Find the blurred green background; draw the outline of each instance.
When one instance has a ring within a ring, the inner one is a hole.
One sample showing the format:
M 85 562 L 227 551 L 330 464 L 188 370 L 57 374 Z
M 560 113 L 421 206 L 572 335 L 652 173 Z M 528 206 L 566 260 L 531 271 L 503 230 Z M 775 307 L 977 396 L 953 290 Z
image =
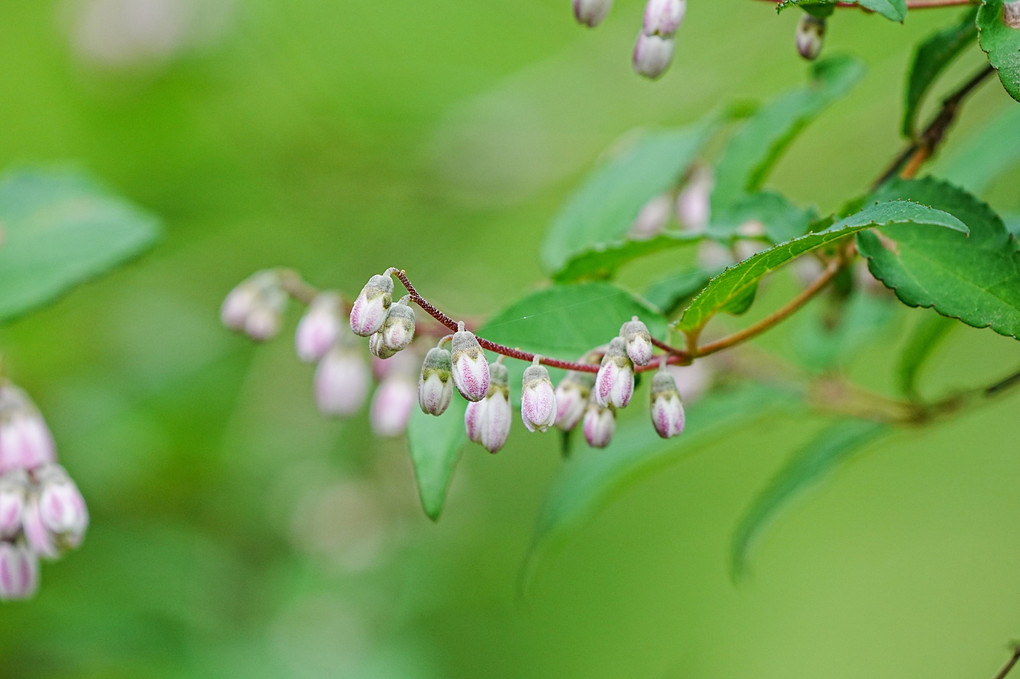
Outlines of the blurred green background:
M 802 81 L 805 68 L 793 50 L 794 11 L 777 17 L 764 2 L 692 0 L 670 73 L 654 85 L 631 74 L 629 56 L 643 6 L 636 0 L 618 0 L 606 24 L 591 32 L 574 24 L 567 0 L 413 1 L 13 0 L 0 7 L 1 164 L 71 162 L 89 169 L 120 193 L 165 219 L 165 240 L 146 256 L 0 331 L 9 373 L 37 400 L 90 507 L 93 525 L 81 550 L 44 569 L 37 599 L 4 606 L 0 619 L 0 675 L 7 677 L 928 677 L 992 677 L 1020 633 L 1018 395 L 947 422 L 887 439 L 781 517 L 754 555 L 752 578 L 735 586 L 726 571 L 731 533 L 742 512 L 792 448 L 809 440 L 820 423 L 786 418 L 720 440 L 696 456 L 635 484 L 547 562 L 528 599 L 517 596 L 517 575 L 544 492 L 562 465 L 553 437 L 527 436 L 518 423 L 500 456 L 466 450 L 442 521 L 434 525 L 420 512 L 404 442 L 373 438 L 363 416 L 339 423 L 316 415 L 309 368 L 295 359 L 289 334 L 260 347 L 219 327 L 218 307 L 227 291 L 256 268 L 291 265 L 316 284 L 353 291 L 385 266 L 403 266 L 424 293 L 455 314 L 486 314 L 541 282 L 536 246 L 559 204 L 603 149 L 632 127 L 687 123 L 729 100 L 765 98 Z M 852 96 L 834 106 L 796 142 L 771 181 L 796 199 L 830 209 L 866 184 L 897 150 L 901 87 L 912 44 L 956 13 L 914 12 L 903 26 L 845 11 L 830 26 L 826 52 L 851 51 L 867 61 L 870 73 Z M 1016 363 L 1015 341 L 961 326 L 938 353 L 926 390 L 988 382 Z M 947 150 L 1013 102 L 991 83 L 967 106 Z M 868 384 L 886 386 L 897 334 L 856 360 L 853 371 Z M 1002 211 L 1020 211 L 1016 174 L 997 183 L 986 196 Z M 952 73 L 968 74 L 982 63 L 975 46 Z M 782 351 L 791 338 L 784 329 L 763 342 Z

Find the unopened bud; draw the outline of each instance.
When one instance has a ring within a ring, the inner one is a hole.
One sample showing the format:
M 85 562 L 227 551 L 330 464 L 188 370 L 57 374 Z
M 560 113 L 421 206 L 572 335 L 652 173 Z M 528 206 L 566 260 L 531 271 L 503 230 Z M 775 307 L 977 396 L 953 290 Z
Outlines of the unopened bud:
M 1003 3 L 1003 20 L 1006 25 L 1013 29 L 1020 29 L 1020 0 L 1008 0 Z
M 413 310 L 403 299 L 390 306 L 385 319 L 380 329 L 370 337 L 370 349 L 373 355 L 381 359 L 386 359 L 407 347 L 411 342 L 414 336 L 415 326 L 415 318 Z
M 603 408 L 611 405 L 617 408 L 625 407 L 629 402 L 633 394 L 634 386 L 634 376 L 632 363 L 625 350 L 626 346 L 624 339 L 616 336 L 610 343 L 603 358 L 596 378 L 593 396 L 596 403 Z
M 611 407 L 602 407 L 595 403 L 590 403 L 584 415 L 583 430 L 586 441 L 591 446 L 597 448 L 605 448 L 610 442 L 615 430 L 615 410 Z
M 0 600 L 19 600 L 31 598 L 38 589 L 39 575 L 38 559 L 36 555 L 28 546 L 21 542 L 15 543 L 4 541 L 0 543 Z
M 342 325 L 341 315 L 342 303 L 340 296 L 333 292 L 324 292 L 317 295 L 310 303 L 307 311 L 298 323 L 295 336 L 295 344 L 296 352 L 300 360 L 309 363 L 319 360 L 325 355 L 338 339 Z
M 683 431 L 685 423 L 685 415 L 679 392 L 673 376 L 668 372 L 661 370 L 654 375 L 652 383 L 650 413 L 653 426 L 660 437 L 667 438 L 678 435 Z
M 377 435 L 391 437 L 400 436 L 405 432 L 415 403 L 416 391 L 413 382 L 407 375 L 395 374 L 382 381 L 375 391 L 370 408 L 370 422 L 373 430 Z
M 345 416 L 353 414 L 359 410 L 367 396 L 370 380 L 369 369 L 363 356 L 354 348 L 337 345 L 326 354 L 317 365 L 314 380 L 316 404 L 320 412 L 325 415 Z
M 555 392 L 547 369 L 538 363 L 537 357 L 534 363 L 524 371 L 521 408 L 522 419 L 527 429 L 532 432 L 537 431 L 544 432 L 555 423 L 557 412 L 557 408 Z
M 652 79 L 657 79 L 667 70 L 673 57 L 675 46 L 673 38 L 665 38 L 658 35 L 647 35 L 643 32 L 638 36 L 633 55 L 633 68 L 639 74 Z
M 469 439 L 480 444 L 491 453 L 496 453 L 503 447 L 509 434 L 512 417 L 509 389 L 508 372 L 505 366 L 497 361 L 488 366 L 491 377 L 486 396 L 482 400 L 469 403 L 465 412 L 465 427 Z
M 419 380 L 418 393 L 419 404 L 423 412 L 434 415 L 441 415 L 447 408 L 451 402 L 453 390 L 451 352 L 443 348 L 433 347 L 427 354 L 424 360 Z
M 24 469 L 14 469 L 3 474 L 0 478 L 0 538 L 13 538 L 21 529 L 28 485 L 28 475 Z
M 572 4 L 575 17 L 579 23 L 590 27 L 594 27 L 601 23 L 611 9 L 612 4 L 612 0 L 572 0 Z
M 373 275 L 361 291 L 353 305 L 350 316 L 350 326 L 357 335 L 367 337 L 378 331 L 382 327 L 392 300 L 393 283 L 390 275 Z
M 801 17 L 796 30 L 796 46 L 799 53 L 804 59 L 813 60 L 817 58 L 822 48 L 826 24 L 825 19 L 806 13 Z
M 621 328 L 620 335 L 625 341 L 627 355 L 635 365 L 645 366 L 652 360 L 653 348 L 651 337 L 646 325 L 635 316 L 631 320 L 624 323 Z
M 455 385 L 464 398 L 473 402 L 479 401 L 486 396 L 490 381 L 489 365 L 486 361 L 484 354 L 474 334 L 463 329 L 463 323 L 461 329 L 454 334 L 451 345 L 452 373 Z
M 649 0 L 646 5 L 644 19 L 643 32 L 647 35 L 657 34 L 668 37 L 676 32 L 683 20 L 686 10 L 686 0 Z
M 53 463 L 35 471 L 37 486 L 29 492 L 24 514 L 24 533 L 29 545 L 41 557 L 55 559 L 65 552 L 80 545 L 89 520 L 85 503 L 78 489 L 62 467 Z
M 234 288 L 226 297 L 221 308 L 221 321 L 229 328 L 243 332 L 256 341 L 264 341 L 272 338 L 278 333 L 282 322 L 282 314 L 287 302 L 287 296 L 282 288 L 279 276 L 275 271 L 268 270 L 257 272 Z
M 595 373 L 571 371 L 561 381 L 556 389 L 557 414 L 555 424 L 561 430 L 568 431 L 574 428 L 580 421 L 585 412 L 595 380 Z
M 628 236 L 634 240 L 642 240 L 651 238 L 663 231 L 671 216 L 672 208 L 672 200 L 668 195 L 662 194 L 652 199 L 642 208 L 631 227 Z
M 677 196 L 677 216 L 683 227 L 692 232 L 702 232 L 708 224 L 710 213 L 710 196 L 713 186 L 713 179 L 711 171 L 706 166 L 700 166 L 692 172 L 689 180 Z
M 0 474 L 15 469 L 33 469 L 41 465 L 54 462 L 56 458 L 55 447 L 52 436 L 41 415 L 24 391 L 8 382 L 0 382 Z

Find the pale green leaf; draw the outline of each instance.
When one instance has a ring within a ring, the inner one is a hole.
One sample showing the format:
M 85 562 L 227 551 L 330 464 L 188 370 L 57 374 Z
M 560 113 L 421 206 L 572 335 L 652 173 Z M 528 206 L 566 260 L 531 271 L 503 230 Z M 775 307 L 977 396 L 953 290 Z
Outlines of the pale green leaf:
M 426 515 L 434 521 L 438 520 L 444 506 L 450 484 L 464 444 L 467 440 L 464 424 L 465 401 L 457 394 L 445 413 L 440 416 L 428 415 L 415 406 L 407 431 L 409 451 L 421 502 Z

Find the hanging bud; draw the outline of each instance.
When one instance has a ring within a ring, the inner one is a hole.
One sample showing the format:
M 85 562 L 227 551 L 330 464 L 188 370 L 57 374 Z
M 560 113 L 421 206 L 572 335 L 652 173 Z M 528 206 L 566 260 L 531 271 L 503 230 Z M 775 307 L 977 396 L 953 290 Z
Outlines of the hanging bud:
M 469 439 L 480 444 L 491 453 L 496 453 L 503 447 L 509 434 L 512 416 L 507 368 L 498 361 L 489 365 L 490 379 L 486 396 L 480 401 L 469 403 L 465 412 L 465 427 Z
M 555 393 L 557 408 L 555 426 L 561 430 L 568 431 L 574 428 L 580 421 L 585 412 L 595 380 L 595 373 L 571 371 L 561 381 L 557 387 Z
M 633 54 L 633 67 L 636 72 L 651 79 L 657 79 L 667 70 L 672 60 L 675 47 L 674 39 L 653 35 L 647 35 L 642 32 L 638 37 Z
M 39 556 L 51 559 L 57 558 L 63 553 L 80 545 L 89 521 L 86 505 L 77 487 L 60 465 L 49 464 L 34 472 L 37 484 L 29 493 L 24 512 L 24 533 L 28 543 Z
M 342 303 L 340 296 L 334 292 L 321 292 L 309 304 L 308 309 L 299 322 L 296 330 L 295 343 L 296 352 L 300 360 L 309 363 L 314 362 L 322 358 L 336 342 L 343 326 L 341 321 Z
M 413 339 L 415 328 L 415 316 L 412 308 L 403 299 L 390 306 L 385 319 L 380 329 L 370 337 L 370 349 L 373 355 L 381 359 L 386 359 L 407 347 Z
M 678 218 L 684 228 L 691 232 L 703 232 L 708 223 L 710 214 L 710 197 L 714 182 L 711 170 L 704 166 L 698 166 L 693 172 L 685 185 L 678 195 L 676 207 Z
M 346 416 L 351 415 L 358 411 L 366 399 L 370 381 L 369 369 L 364 358 L 358 350 L 340 343 L 332 348 L 320 361 L 317 366 L 314 379 L 315 398 L 318 409 L 324 415 Z
M 611 405 L 617 408 L 625 407 L 629 402 L 633 394 L 634 386 L 634 379 L 633 366 L 625 351 L 626 345 L 623 338 L 617 337 L 611 341 L 602 360 L 595 382 L 594 399 L 597 404 L 604 408 Z
M 451 344 L 452 374 L 456 387 L 465 399 L 476 403 L 485 397 L 489 386 L 489 365 L 486 361 L 484 354 L 474 334 L 465 330 L 462 322 L 460 328 L 454 335 Z
M 26 471 L 22 469 L 14 469 L 3 474 L 0 478 L 0 538 L 13 538 L 21 529 L 27 490 L 29 481 Z
M 395 374 L 382 381 L 375 391 L 370 408 L 370 423 L 375 434 L 382 436 L 393 437 L 402 435 L 406 430 L 415 402 L 415 388 L 412 380 L 405 374 Z
M 3 381 L 0 385 L 0 474 L 15 469 L 33 469 L 43 464 L 55 462 L 56 457 L 55 447 L 52 436 L 41 415 L 24 391 L 9 382 Z
M 635 365 L 647 365 L 652 358 L 653 346 L 650 334 L 645 324 L 639 320 L 637 316 L 633 316 L 631 321 L 626 322 L 621 326 L 620 336 L 625 340 L 627 355 Z
M 612 4 L 612 0 L 572 0 L 572 4 L 575 17 L 578 22 L 589 27 L 594 27 L 601 23 L 611 9 Z
M 642 240 L 651 238 L 663 231 L 671 216 L 672 204 L 671 198 L 664 193 L 648 201 L 642 208 L 631 227 L 627 237 L 633 240 Z
M 685 415 L 679 392 L 673 376 L 665 370 L 660 370 L 655 375 L 652 380 L 650 413 L 653 426 L 660 437 L 667 438 L 678 435 L 683 431 L 685 423 Z
M 383 324 L 392 301 L 393 283 L 390 275 L 373 275 L 361 291 L 353 305 L 350 316 L 350 326 L 357 335 L 367 337 L 378 331 Z
M 589 404 L 584 416 L 583 427 L 584 436 L 589 445 L 596 448 L 605 448 L 610 442 L 615 430 L 615 410 L 611 407 L 602 407 L 593 402 Z
M 282 287 L 279 276 L 276 272 L 269 270 L 257 272 L 238 285 L 227 295 L 221 308 L 221 321 L 229 328 L 243 332 L 256 341 L 264 341 L 272 338 L 278 333 L 282 322 L 282 314 L 286 306 L 287 296 Z
M 447 408 L 451 402 L 453 390 L 452 373 L 452 361 L 450 351 L 440 347 L 433 347 L 427 354 L 423 363 L 419 380 L 418 393 L 419 404 L 423 412 L 434 415 L 441 415 Z
M 657 34 L 665 37 L 672 36 L 682 23 L 686 10 L 686 0 L 649 0 L 646 5 L 644 19 L 643 32 L 647 35 Z
M 258 294 L 258 288 L 250 277 L 231 290 L 225 298 L 220 310 L 221 323 L 234 331 L 243 331 L 246 320 L 254 307 Z
M 527 429 L 532 432 L 537 431 L 543 432 L 555 423 L 557 412 L 557 408 L 555 392 L 547 369 L 539 363 L 539 357 L 535 357 L 533 364 L 524 371 L 521 408 L 522 419 Z
M 819 55 L 822 48 L 826 25 L 825 19 L 804 13 L 801 17 L 796 30 L 796 46 L 799 53 L 804 59 L 815 60 Z
M 31 598 L 37 590 L 39 579 L 38 557 L 31 549 L 20 541 L 15 543 L 5 541 L 0 543 L 0 600 L 19 600 Z

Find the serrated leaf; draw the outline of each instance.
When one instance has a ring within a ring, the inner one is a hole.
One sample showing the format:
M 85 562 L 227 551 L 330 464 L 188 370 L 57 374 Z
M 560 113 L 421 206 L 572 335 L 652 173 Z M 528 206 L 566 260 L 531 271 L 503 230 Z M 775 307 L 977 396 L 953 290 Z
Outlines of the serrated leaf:
M 864 8 L 872 10 L 893 21 L 902 22 L 906 16 L 907 10 L 906 0 L 857 0 L 857 4 Z
M 974 23 L 977 9 L 971 9 L 964 13 L 961 20 L 932 34 L 920 44 L 915 52 L 908 76 L 902 127 L 903 134 L 909 137 L 914 137 L 917 115 L 922 101 L 931 86 L 944 69 L 955 59 L 966 46 L 974 41 L 977 35 L 977 29 Z
M 733 203 L 721 208 L 713 215 L 706 230 L 707 234 L 718 240 L 732 239 L 739 235 L 740 227 L 750 222 L 758 222 L 764 227 L 765 235 L 774 243 L 784 242 L 807 232 L 812 223 L 817 219 L 817 213 L 812 209 L 801 208 L 792 204 L 783 195 L 770 191 L 762 191 L 739 197 Z
M 1020 164 L 1020 107 L 1011 104 L 1003 113 L 981 128 L 960 146 L 950 146 L 946 154 L 937 158 L 932 174 L 974 194 L 981 194 L 1001 175 Z
M 677 325 L 677 329 L 687 332 L 701 327 L 716 313 L 765 275 L 799 256 L 862 230 L 885 224 L 908 224 L 915 229 L 920 224 L 966 232 L 967 226 L 951 214 L 916 203 L 903 200 L 876 203 L 838 222 L 824 231 L 803 236 L 762 251 L 729 268 L 713 279 L 705 289 L 691 301 Z
M 749 553 L 760 534 L 784 507 L 797 495 L 835 471 L 838 466 L 847 462 L 854 454 L 889 430 L 886 424 L 863 420 L 844 420 L 832 425 L 808 445 L 795 453 L 753 502 L 739 523 L 734 533 L 731 551 L 731 572 L 735 578 L 745 573 Z
M 916 384 L 920 369 L 941 341 L 956 324 L 953 319 L 946 318 L 938 315 L 931 314 L 922 316 L 918 321 L 901 353 L 897 368 L 897 380 L 900 391 L 908 397 L 915 398 L 918 394 Z
M 1004 11 L 1004 0 L 983 0 L 977 14 L 976 23 L 979 33 L 979 44 L 986 53 L 990 64 L 997 70 L 1001 83 L 1010 96 L 1020 102 L 1020 12 L 1012 11 L 1007 21 L 1007 15 Z
M 0 323 L 52 301 L 78 284 L 102 273 L 151 246 L 159 236 L 158 220 L 134 205 L 114 195 L 83 173 L 66 170 L 25 170 L 7 171 L 0 179 Z
M 652 199 L 677 185 L 686 170 L 696 158 L 714 128 L 714 124 L 701 124 L 689 128 L 646 133 L 590 174 L 556 217 L 544 240 L 540 252 L 541 265 L 549 275 L 555 274 L 573 257 L 597 244 L 620 240 L 627 234 L 641 209 Z
M 680 232 L 665 232 L 644 240 L 626 240 L 601 243 L 573 256 L 553 278 L 556 282 L 569 282 L 584 278 L 609 278 L 622 266 L 640 257 L 675 248 L 684 247 L 699 243 L 704 239 L 704 235 Z
M 649 285 L 643 293 L 643 298 L 668 316 L 678 305 L 700 291 L 717 272 L 711 272 L 699 266 L 695 266 L 688 269 L 676 272 Z
M 969 236 L 945 230 L 920 231 L 896 226 L 882 227 L 882 239 L 875 233 L 859 234 L 858 249 L 867 258 L 870 272 L 894 291 L 899 299 L 909 306 L 932 307 L 943 315 L 953 317 L 975 327 L 990 327 L 998 333 L 1014 337 L 1020 332 L 1020 254 L 1017 250 L 1017 241 L 1011 237 L 1000 218 L 984 203 L 958 188 L 938 180 L 929 178 L 922 180 L 895 180 L 880 188 L 874 197 L 879 200 L 900 199 L 913 200 L 945 211 L 960 219 L 970 227 Z
M 408 446 L 420 498 L 425 513 L 432 521 L 437 521 L 443 509 L 455 468 L 460 458 L 463 446 L 467 439 L 464 424 L 465 401 L 456 395 L 446 412 L 440 416 L 426 414 L 416 407 L 408 424 Z

